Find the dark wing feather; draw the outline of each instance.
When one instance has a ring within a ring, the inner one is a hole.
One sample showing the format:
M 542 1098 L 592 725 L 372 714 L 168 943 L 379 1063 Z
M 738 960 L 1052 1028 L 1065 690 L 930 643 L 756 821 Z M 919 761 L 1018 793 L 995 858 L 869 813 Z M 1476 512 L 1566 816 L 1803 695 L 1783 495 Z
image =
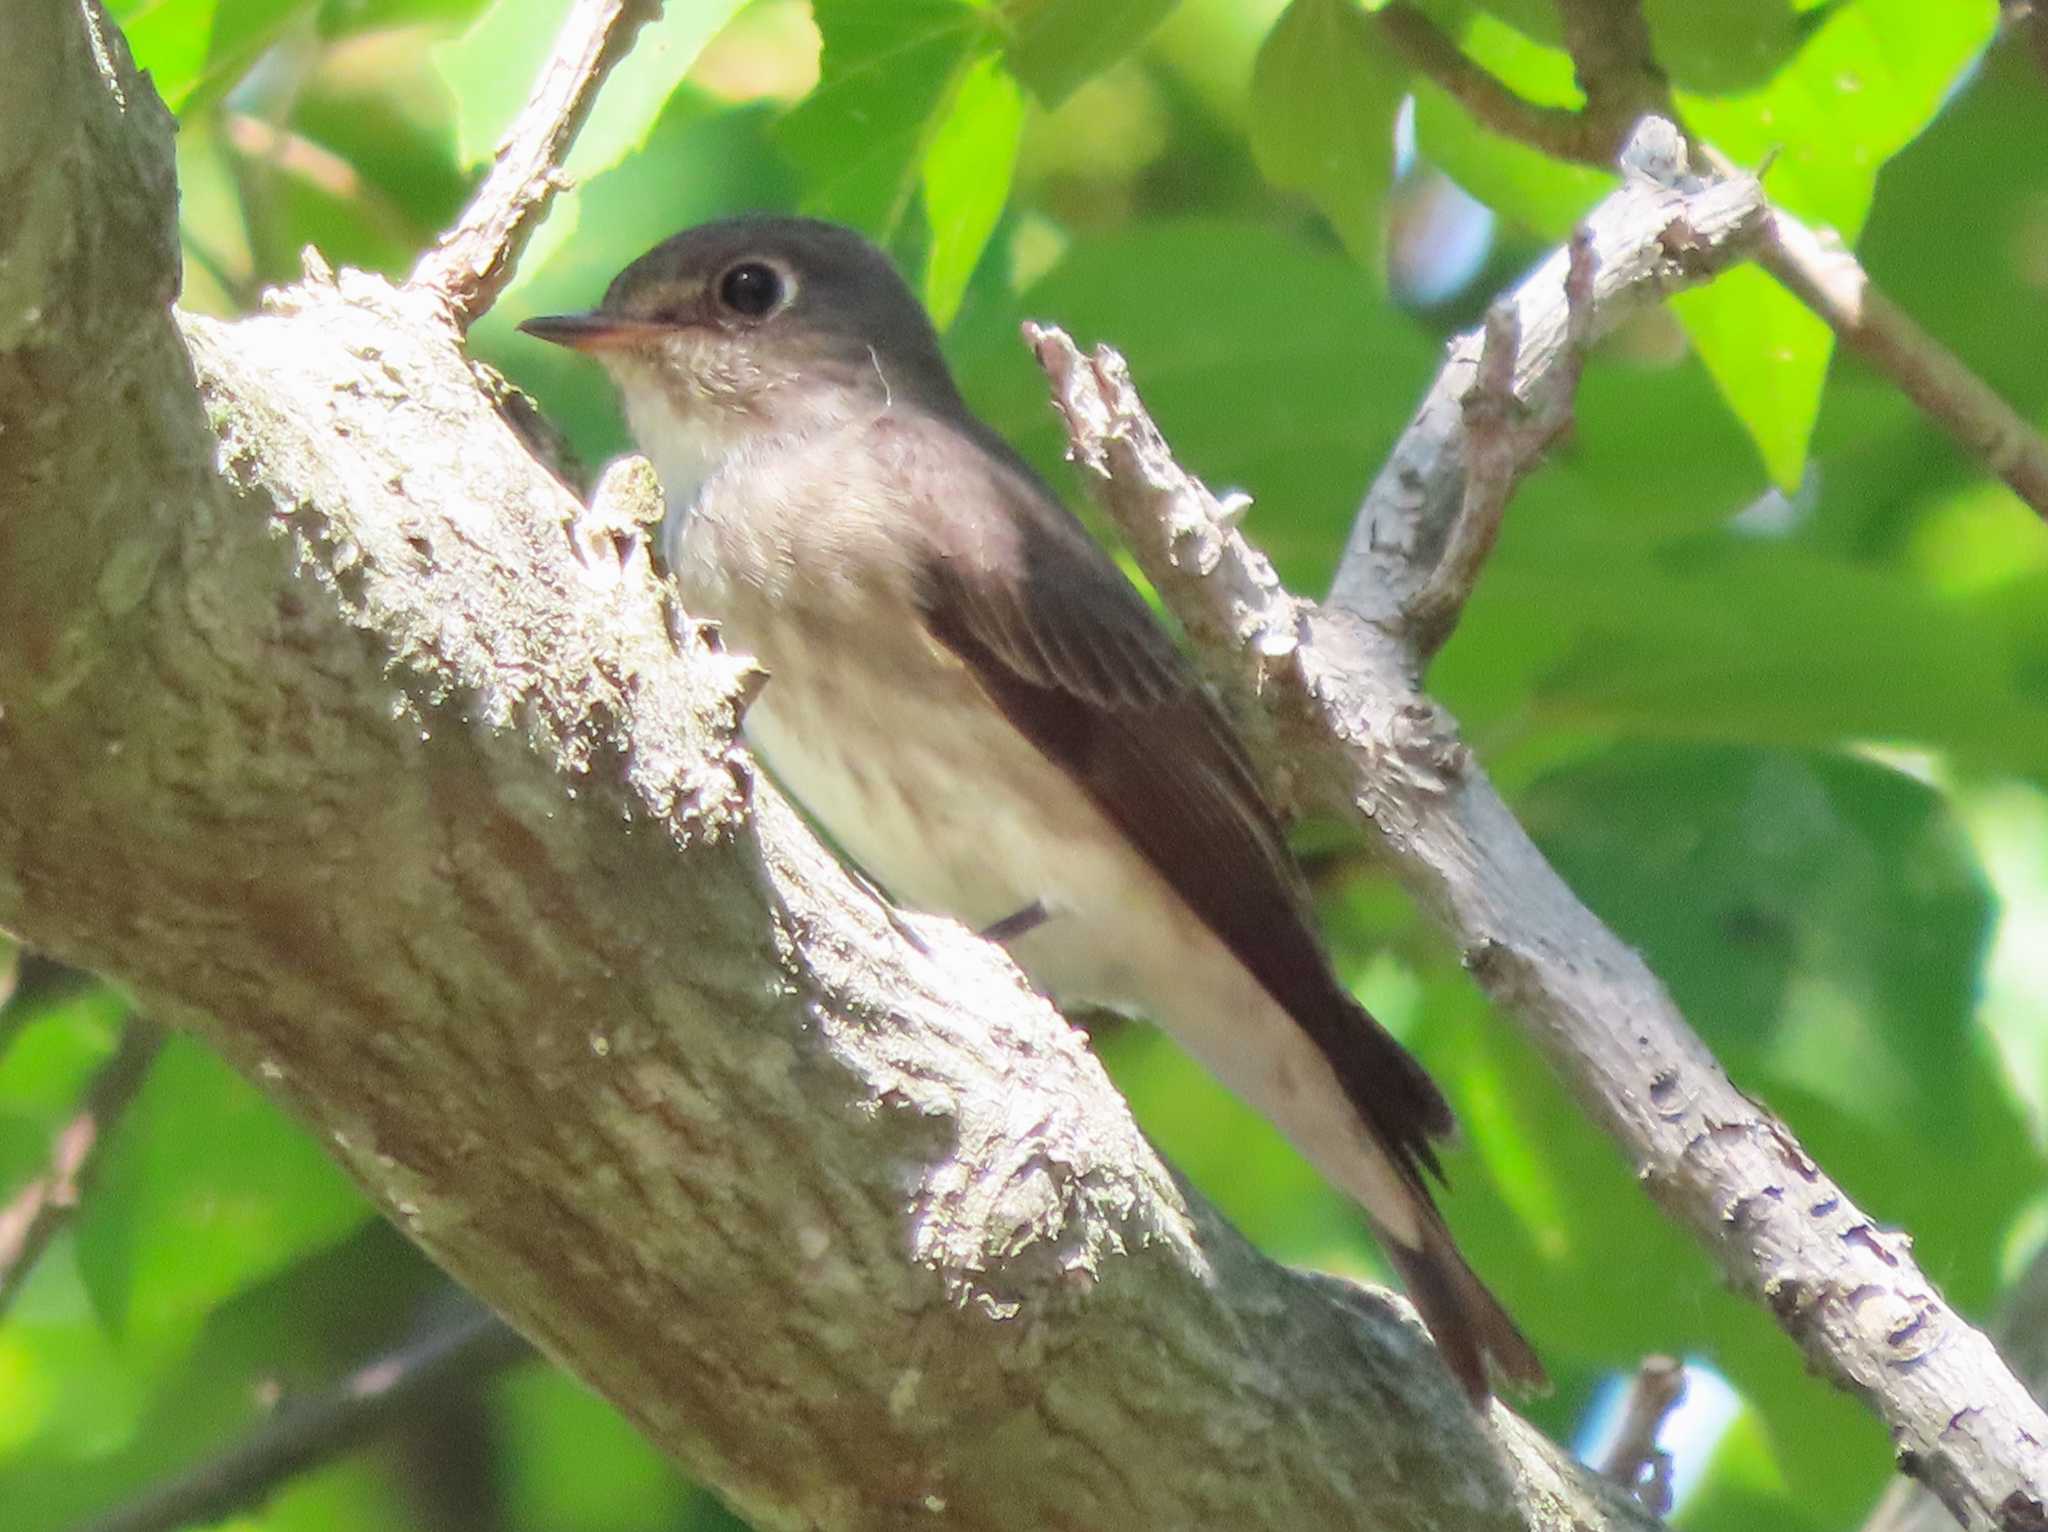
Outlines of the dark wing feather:
M 1311 925 L 1305 887 L 1236 736 L 1141 597 L 1050 490 L 996 438 L 976 431 L 975 440 L 990 456 L 985 483 L 947 486 L 957 503 L 926 508 L 933 537 L 919 574 L 919 596 L 930 632 L 962 661 L 1014 726 L 1068 773 L 1317 1044 L 1365 1120 L 1417 1182 L 1422 1168 L 1441 1174 L 1430 1140 L 1452 1128 L 1448 1106 L 1421 1067 L 1335 982 Z M 999 497 L 1009 516 L 1000 521 L 982 507 L 984 497 Z

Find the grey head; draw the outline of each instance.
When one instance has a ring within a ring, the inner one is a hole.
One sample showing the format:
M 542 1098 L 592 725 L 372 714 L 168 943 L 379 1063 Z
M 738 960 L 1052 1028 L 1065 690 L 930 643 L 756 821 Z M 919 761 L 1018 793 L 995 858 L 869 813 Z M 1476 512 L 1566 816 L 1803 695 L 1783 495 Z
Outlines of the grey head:
M 734 431 L 773 417 L 804 416 L 834 398 L 845 404 L 874 397 L 912 402 L 948 415 L 962 409 L 930 320 L 882 251 L 851 229 L 815 219 L 752 214 L 694 226 L 658 245 L 624 269 L 592 312 L 527 319 L 520 328 L 540 338 L 591 354 L 611 370 L 634 417 L 653 412 L 654 402 L 635 395 L 663 394 L 671 412 L 693 416 L 699 430 L 714 429 L 721 415 Z

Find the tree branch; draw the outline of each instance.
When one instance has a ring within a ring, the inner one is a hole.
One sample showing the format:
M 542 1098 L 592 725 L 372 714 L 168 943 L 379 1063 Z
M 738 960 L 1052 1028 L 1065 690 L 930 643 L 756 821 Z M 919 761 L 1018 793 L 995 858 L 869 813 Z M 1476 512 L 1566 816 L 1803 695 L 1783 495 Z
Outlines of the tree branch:
M 1383 35 L 1404 61 L 1458 102 L 1478 123 L 1501 135 L 1542 149 L 1558 157 L 1606 168 L 1611 167 L 1620 139 L 1601 140 L 1605 126 L 1578 109 L 1543 105 L 1529 101 L 1471 59 L 1442 31 L 1425 11 L 1402 0 L 1395 0 L 1371 15 Z
M 1197 642 L 1230 659 L 1274 718 L 1287 758 L 1315 797 L 1368 823 L 1404 886 L 1449 932 L 1479 984 L 1533 1039 L 1595 1119 L 1624 1149 L 1651 1195 L 1710 1248 L 1729 1280 L 1767 1308 L 1820 1372 L 1860 1398 L 1890 1427 L 1902 1463 L 1969 1528 L 2021 1528 L 2048 1499 L 2048 1420 L 1983 1336 L 1952 1311 L 1912 1260 L 1908 1241 L 1866 1216 L 1801 1148 L 1787 1127 L 1734 1087 L 1639 956 L 1575 899 L 1496 794 L 1447 717 L 1418 688 L 1421 662 L 1404 595 L 1422 586 L 1438 558 L 1466 450 L 1456 400 L 1470 389 L 1472 352 L 1455 353 L 1390 461 L 1387 536 L 1375 537 L 1365 514 L 1330 602 L 1320 610 L 1289 595 L 1236 528 L 1242 506 L 1225 507 L 1178 467 L 1138 398 L 1121 357 L 1103 347 L 1086 359 L 1058 331 L 1036 331 L 1033 339 L 1067 424 L 1071 449 L 1154 584 Z M 1660 214 L 1643 232 L 1644 249 L 1600 262 L 1589 329 L 1601 328 L 1605 303 L 1629 303 L 1614 274 L 1629 271 L 1643 290 L 1672 278 L 1671 218 Z M 1726 184 L 1692 192 L 1624 187 L 1587 221 L 1591 244 L 1604 249 L 1603 229 L 1638 225 L 1635 198 L 1677 198 L 1670 211 L 1717 206 Z M 1563 330 L 1562 251 L 1514 295 Z M 1524 403 L 1553 397 L 1568 348 L 1555 344 L 1525 359 Z
M 443 298 L 353 273 L 308 281 L 236 325 L 166 313 L 174 269 L 168 125 L 89 0 L 21 0 L 0 69 L 0 171 L 44 220 L 0 225 L 0 540 L 0 633 L 0 926 L 129 985 L 157 1017 L 199 1031 L 309 1124 L 401 1229 L 762 1526 L 1032 1528 L 1080 1525 L 1645 1530 L 1642 1511 L 1500 1409 L 1475 1415 L 1398 1299 L 1271 1265 L 1167 1176 L 1087 1048 L 996 951 L 949 922 L 916 919 L 917 943 L 820 849 L 733 737 L 758 673 L 677 612 L 648 565 L 646 476 L 617 475 L 587 513 L 527 454 L 473 374 Z
M 1656 1516 L 1667 1516 L 1672 1507 L 1671 1456 L 1657 1445 L 1665 1420 L 1686 1394 L 1686 1377 L 1683 1364 L 1668 1355 L 1644 1358 L 1630 1386 L 1614 1441 L 1601 1463 L 1602 1472 L 1631 1489 Z
M 2048 1397 L 2048 1246 L 2041 1248 L 2004 1297 L 1992 1333 L 2016 1372 L 2029 1383 L 2037 1399 Z M 1954 1520 L 1940 1500 L 1915 1481 L 1902 1477 L 1894 1481 L 1864 1526 L 1861 1532 L 1947 1532 Z M 2019 1515 L 2025 1507 L 2015 1504 L 2015 1526 L 2023 1529 L 2029 1525 Z
M 487 311 L 514 273 L 519 255 L 544 216 L 562 182 L 559 168 L 610 70 L 627 54 L 640 28 L 660 13 L 660 0 L 577 0 L 526 105 L 497 149 L 491 169 L 456 225 L 416 262 L 410 281 L 445 295 L 458 328 L 465 328 Z
M 1566 321 L 1556 407 L 1534 419 L 1514 391 L 1515 373 L 1522 349 L 1520 308 L 1511 296 L 1491 304 L 1484 323 L 1476 374 L 1459 407 L 1466 431 L 1464 486 L 1458 513 L 1450 523 L 1443 550 L 1407 606 L 1406 622 L 1425 661 L 1448 639 L 1496 541 L 1509 499 L 1523 476 L 1534 468 L 1551 441 L 1569 429 L 1571 407 L 1591 330 L 1594 307 L 1594 243 L 1590 230 L 1581 228 L 1567 246 Z
M 1507 486 L 1534 464 L 1535 452 L 1568 425 L 1579 357 L 1590 346 L 1674 292 L 1702 282 L 1755 251 L 1766 226 L 1766 206 L 1758 183 L 1743 176 L 1708 185 L 1687 182 L 1673 168 L 1662 181 L 1636 173 L 1585 218 L 1571 245 L 1548 258 L 1501 303 L 1512 306 L 1520 342 L 1513 354 L 1513 390 L 1519 423 L 1509 458 L 1494 475 Z M 1485 347 L 1484 333 L 1476 330 L 1453 341 L 1448 361 L 1371 486 L 1341 558 L 1331 594 L 1332 604 L 1385 624 L 1410 625 L 1421 592 L 1444 562 L 1443 550 L 1464 504 L 1472 455 L 1466 400 L 1472 395 Z M 1660 134 L 1651 126 L 1641 135 L 1646 157 Z M 1584 295 L 1574 300 L 1575 271 Z M 1461 577 L 1468 586 L 1476 566 Z
M 1930 418 L 2044 518 L 2048 518 L 2048 440 L 1962 362 L 1879 290 L 1852 254 L 1837 242 L 1824 238 L 1782 209 L 1773 209 L 1770 235 L 1759 249 L 1758 262 L 1830 326 L 1843 343 L 1895 383 Z
M 2048 519 L 2048 441 L 1952 352 L 1884 296 L 1849 251 L 1828 243 L 1784 209 L 1771 210 L 1772 236 L 1754 251 L 1760 264 L 1833 329 L 1842 342 L 1895 383 L 1936 425 L 2013 489 L 2038 514 Z M 1560 159 L 1610 169 L 1617 149 L 1645 112 L 1682 122 L 1661 72 L 1655 64 L 1636 0 L 1559 0 L 1587 107 L 1579 111 L 1531 104 L 1460 51 L 1426 14 L 1403 4 L 1389 5 L 1377 14 L 1405 58 L 1463 106 L 1482 126 Z
M 57 1134 L 47 1169 L 20 1188 L 0 1212 L 0 1319 L 4 1316 L 50 1242 L 74 1214 L 92 1184 L 113 1129 L 144 1082 L 162 1042 L 162 1031 L 144 1018 L 131 1016 L 124 1026 L 115 1051 L 92 1076 L 73 1115 Z
M 288 1480 L 368 1442 L 400 1422 L 439 1407 L 501 1369 L 532 1355 L 532 1347 L 487 1309 L 465 1303 L 466 1312 L 417 1341 L 364 1365 L 326 1393 L 285 1403 L 276 1416 L 226 1452 L 81 1525 L 76 1532 L 172 1532 L 192 1525 L 209 1525 L 266 1503 Z

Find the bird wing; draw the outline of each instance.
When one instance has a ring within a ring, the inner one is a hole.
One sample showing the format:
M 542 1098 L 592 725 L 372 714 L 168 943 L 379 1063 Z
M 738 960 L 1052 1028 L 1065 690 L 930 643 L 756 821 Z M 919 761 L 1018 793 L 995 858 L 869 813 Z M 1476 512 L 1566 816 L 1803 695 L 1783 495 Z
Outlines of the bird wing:
M 932 531 L 916 572 L 918 598 L 931 635 L 961 661 L 1014 727 L 1070 775 L 1185 902 L 1317 1044 L 1360 1114 L 1419 1188 L 1422 1168 L 1442 1177 L 1430 1140 L 1451 1131 L 1452 1116 L 1433 1080 L 1334 979 L 1313 929 L 1306 886 L 1234 731 L 1137 591 L 1049 488 L 994 433 L 974 431 L 982 455 L 948 454 L 981 463 L 985 483 L 944 482 L 950 504 L 926 506 L 919 522 Z

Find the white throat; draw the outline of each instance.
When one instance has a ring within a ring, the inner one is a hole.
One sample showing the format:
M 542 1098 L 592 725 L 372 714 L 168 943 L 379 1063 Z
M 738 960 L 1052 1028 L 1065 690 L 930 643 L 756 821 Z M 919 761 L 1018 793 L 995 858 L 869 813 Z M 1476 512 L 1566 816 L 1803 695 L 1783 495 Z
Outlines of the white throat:
M 876 413 L 887 404 L 882 400 L 864 400 L 860 394 L 833 388 L 786 388 L 777 395 L 774 425 L 767 425 L 751 412 L 734 409 L 714 397 L 685 401 L 655 380 L 623 376 L 618 379 L 627 422 L 634 440 L 653 465 L 663 490 L 666 510 L 660 544 L 673 565 L 682 533 L 702 502 L 706 486 L 720 476 L 818 434 L 839 430 L 856 417 Z

